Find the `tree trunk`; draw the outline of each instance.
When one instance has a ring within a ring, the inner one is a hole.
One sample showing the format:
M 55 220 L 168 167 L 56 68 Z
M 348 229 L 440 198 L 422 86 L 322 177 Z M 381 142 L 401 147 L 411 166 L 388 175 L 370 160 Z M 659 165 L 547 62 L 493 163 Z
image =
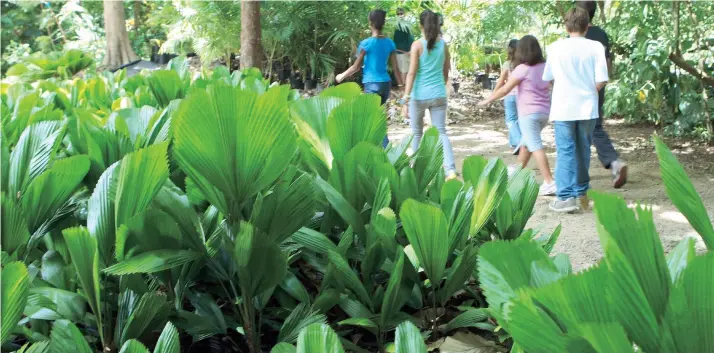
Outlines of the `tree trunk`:
M 140 27 L 141 27 L 142 21 L 142 1 L 140 0 L 134 0 L 133 5 L 134 26 L 134 30 L 138 32 Z
M 240 69 L 255 67 L 262 70 L 262 60 L 263 52 L 261 42 L 260 7 L 260 1 L 245 0 L 241 0 L 241 29 L 240 40 L 241 44 L 240 53 Z
M 108 69 L 115 69 L 121 66 L 132 62 L 139 59 L 131 47 L 125 23 L 124 6 L 123 1 L 104 0 L 104 18 L 107 46 L 104 60 L 102 66 Z

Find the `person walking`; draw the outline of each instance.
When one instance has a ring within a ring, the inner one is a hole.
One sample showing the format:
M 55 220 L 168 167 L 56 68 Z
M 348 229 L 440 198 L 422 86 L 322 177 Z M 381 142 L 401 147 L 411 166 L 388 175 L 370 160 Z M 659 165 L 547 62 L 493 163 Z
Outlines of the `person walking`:
M 517 123 L 520 129 L 522 140 L 518 160 L 522 167 L 526 167 L 533 154 L 544 180 L 540 188 L 540 196 L 554 196 L 557 190 L 556 184 L 551 173 L 550 166 L 544 148 L 541 136 L 541 132 L 548 122 L 551 104 L 550 89 L 550 83 L 542 79 L 545 66 L 545 61 L 541 47 L 537 39 L 531 35 L 526 35 L 518 41 L 517 48 L 513 60 L 514 69 L 509 75 L 507 82 L 498 89 L 487 99 L 478 104 L 484 106 L 507 95 L 517 88 L 518 92 L 516 99 L 518 118 Z
M 443 146 L 444 166 L 446 179 L 456 179 L 456 171 L 452 147 L 446 131 L 447 94 L 446 85 L 450 68 L 450 57 L 447 45 L 439 33 L 440 31 L 439 20 L 436 14 L 429 10 L 424 10 L 420 16 L 420 25 L 422 33 L 422 38 L 412 44 L 409 72 L 408 72 L 404 95 L 400 101 L 405 106 L 405 116 L 409 117 L 413 134 L 412 147 L 413 152 L 418 149 L 423 133 L 423 121 L 426 110 L 429 110 L 432 123 L 437 129 Z
M 397 8 L 397 14 L 398 18 L 397 27 L 394 33 L 393 39 L 396 46 L 397 54 L 398 69 L 402 77 L 404 82 L 409 68 L 410 52 L 411 46 L 414 42 L 414 38 L 410 31 L 410 29 L 405 22 L 405 12 L 403 8 Z
M 590 164 L 592 135 L 599 116 L 598 105 L 598 91 L 604 87 L 609 79 L 605 55 L 605 49 L 600 43 L 585 38 L 589 23 L 588 12 L 581 8 L 575 7 L 566 12 L 565 25 L 570 37 L 556 42 L 549 48 L 542 79 L 546 81 L 553 81 L 552 104 L 550 111 L 550 120 L 554 122 L 557 153 L 555 176 L 557 187 L 557 199 L 550 204 L 550 209 L 556 212 L 571 212 L 588 207 L 587 192 L 590 186 L 589 168 Z M 580 199 L 580 208 L 576 199 Z
M 503 100 L 505 115 L 505 122 L 508 129 L 509 138 L 509 144 L 515 156 L 520 152 L 521 139 L 522 138 L 519 124 L 519 117 L 516 100 L 517 86 L 514 86 L 515 88 L 509 91 Z M 507 60 L 503 63 L 501 73 L 494 89 L 494 93 L 504 86 L 504 84 L 508 82 L 512 69 L 515 68 L 514 61 L 514 57 L 518 42 L 517 38 L 509 41 L 507 48 Z
M 603 107 L 605 99 L 605 89 L 599 90 L 598 103 L 599 116 L 597 120 L 593 134 L 593 143 L 596 149 L 599 160 L 605 168 L 611 170 L 613 178 L 613 184 L 614 188 L 620 188 L 627 183 L 628 169 L 627 164 L 620 159 L 618 153 L 614 147 L 608 133 L 604 130 L 603 123 Z M 609 38 L 605 31 L 598 26 L 591 25 L 597 8 L 597 2 L 591 0 L 587 1 L 578 1 L 577 6 L 587 10 L 589 17 L 589 26 L 584 38 L 600 42 L 605 49 L 605 54 L 607 63 L 608 75 L 612 76 L 612 60 L 611 56 Z
M 387 62 L 390 61 L 399 85 L 403 85 L 402 76 L 399 71 L 396 53 L 396 47 L 394 41 L 383 34 L 383 29 L 386 19 L 386 12 L 382 10 L 374 10 L 370 12 L 368 17 L 372 36 L 362 41 L 358 47 L 357 59 L 352 66 L 342 73 L 336 76 L 336 80 L 338 83 L 362 69 L 363 71 L 363 84 L 365 93 L 374 93 L 380 96 L 382 106 L 386 103 L 389 97 L 392 83 L 390 76 L 387 70 Z M 383 147 L 386 148 L 389 142 L 387 134 L 383 140 Z

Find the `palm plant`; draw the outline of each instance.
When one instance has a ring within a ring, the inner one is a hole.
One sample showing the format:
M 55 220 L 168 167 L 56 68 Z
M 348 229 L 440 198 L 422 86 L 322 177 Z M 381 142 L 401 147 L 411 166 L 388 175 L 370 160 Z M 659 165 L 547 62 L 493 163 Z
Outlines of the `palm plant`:
M 536 244 L 524 239 L 508 242 L 492 242 L 484 245 L 479 255 L 479 273 L 482 285 L 493 314 L 514 339 L 513 352 L 661 352 L 706 351 L 714 349 L 710 325 L 713 316 L 710 310 L 701 310 L 712 306 L 711 296 L 714 290 L 707 277 L 714 267 L 714 257 L 708 252 L 698 256 L 695 252 L 693 239 L 685 239 L 666 256 L 655 229 L 651 209 L 639 206 L 632 210 L 618 197 L 593 192 L 600 239 L 604 252 L 604 261 L 579 275 L 571 275 L 569 263 L 565 257 L 549 258 L 547 253 Z M 682 168 L 661 140 L 655 139 L 662 175 L 669 197 L 699 233 L 707 246 L 711 247 L 714 231 L 700 198 Z

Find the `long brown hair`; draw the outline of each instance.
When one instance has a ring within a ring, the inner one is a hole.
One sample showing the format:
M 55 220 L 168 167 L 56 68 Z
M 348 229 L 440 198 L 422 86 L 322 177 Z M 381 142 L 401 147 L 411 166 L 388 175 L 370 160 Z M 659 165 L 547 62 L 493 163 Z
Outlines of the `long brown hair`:
M 545 62 L 542 50 L 537 39 L 531 35 L 527 35 L 519 39 L 515 54 L 515 66 L 521 64 L 525 64 L 529 66 L 533 66 Z
M 509 65 L 510 65 L 509 69 L 513 69 L 518 65 L 515 65 L 515 55 L 516 49 L 518 45 L 518 39 L 511 39 L 508 44 L 507 49 L 507 60 L 509 61 Z
M 433 12 L 429 10 L 426 10 L 421 13 L 420 18 L 420 23 L 424 30 L 424 34 L 427 41 L 427 49 L 431 51 L 434 47 L 439 34 L 440 29 L 438 16 Z

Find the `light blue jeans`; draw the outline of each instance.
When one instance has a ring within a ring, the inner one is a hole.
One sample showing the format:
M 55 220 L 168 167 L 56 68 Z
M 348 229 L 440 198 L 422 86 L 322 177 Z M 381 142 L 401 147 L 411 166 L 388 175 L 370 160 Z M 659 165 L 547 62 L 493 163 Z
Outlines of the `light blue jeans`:
M 522 140 L 522 144 L 526 146 L 529 152 L 534 152 L 543 149 L 543 145 L 541 135 L 541 131 L 547 126 L 549 118 L 548 114 L 537 113 L 518 117 L 518 126 L 521 131 Z
M 505 114 L 505 122 L 507 127 L 509 131 L 509 145 L 513 148 L 520 146 L 522 138 L 518 120 L 518 115 L 516 101 L 516 95 L 508 95 L 503 99 Z
M 443 147 L 444 167 L 446 172 L 456 171 L 452 146 L 447 135 L 446 128 L 447 97 L 433 99 L 423 100 L 411 100 L 409 103 L 409 113 L 410 123 L 413 135 L 412 146 L 412 150 L 415 151 L 418 149 L 423 133 L 423 121 L 427 108 L 430 112 L 432 124 L 437 128 Z
M 555 179 L 557 186 L 557 190 L 556 194 L 559 199 L 565 200 L 586 195 L 590 185 L 589 169 L 590 165 L 592 138 L 597 119 L 590 120 L 568 121 L 555 121 L 555 139 L 557 151 L 555 174 Z

